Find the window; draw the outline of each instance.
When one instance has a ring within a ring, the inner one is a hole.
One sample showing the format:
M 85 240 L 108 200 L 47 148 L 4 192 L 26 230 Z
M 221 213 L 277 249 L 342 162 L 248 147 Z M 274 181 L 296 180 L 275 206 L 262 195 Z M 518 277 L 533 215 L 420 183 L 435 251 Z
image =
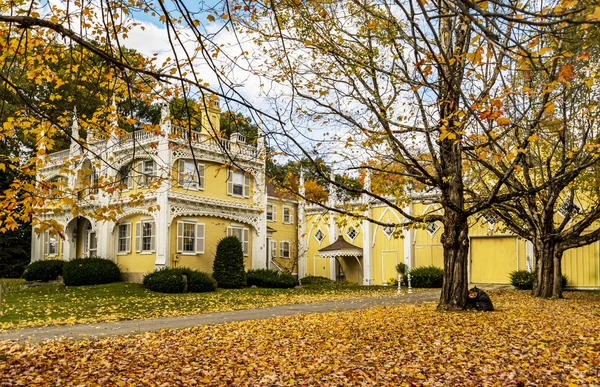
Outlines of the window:
M 290 242 L 288 241 L 280 241 L 280 257 L 283 258 L 290 258 Z
M 273 222 L 276 221 L 276 212 L 277 208 L 276 205 L 272 204 L 267 204 L 267 211 L 266 215 L 267 221 Z
M 283 207 L 283 211 L 282 222 L 285 224 L 292 224 L 294 221 L 292 210 L 292 208 L 287 206 L 285 206 Z
M 121 189 L 126 190 L 133 188 L 133 176 L 131 163 L 123 167 L 119 170 L 118 177 L 118 183 L 119 185 L 120 183 Z
M 228 195 L 244 197 L 249 197 L 250 193 L 250 177 L 245 175 L 242 171 L 230 171 L 228 176 L 227 187 L 227 191 Z
M 433 237 L 437 231 L 441 228 L 436 222 L 435 222 L 428 224 L 426 228 L 427 231 L 430 235 L 430 237 Z
M 273 258 L 277 257 L 277 241 L 273 240 L 271 240 L 271 244 L 270 249 L 271 247 L 271 252 L 270 257 Z
M 136 223 L 136 252 L 155 252 L 155 221 L 143 221 Z
M 89 257 L 96 257 L 97 255 L 97 234 L 96 232 L 92 230 L 88 230 L 87 246 L 88 254 Z
M 383 233 L 389 238 L 391 237 L 394 232 L 395 228 L 395 227 L 389 224 L 382 228 Z
M 127 223 L 119 225 L 118 229 L 117 254 L 128 254 L 131 250 L 131 224 Z
M 358 235 L 359 232 L 353 227 L 349 227 L 346 233 L 346 234 L 351 241 L 355 241 L 354 240 Z
M 558 212 L 564 217 L 568 216 L 569 215 L 573 215 L 579 213 L 582 209 L 574 203 L 571 204 L 569 201 L 566 201 L 562 203 L 558 209 Z
M 484 212 L 482 215 L 483 219 L 491 225 L 492 225 L 496 224 L 499 220 L 499 216 L 492 212 Z
M 320 243 L 322 242 L 325 237 L 325 234 L 319 229 L 317 231 L 314 236 L 316 240 Z
M 59 197 L 64 194 L 65 190 L 67 186 L 67 179 L 63 176 L 54 176 L 49 182 L 48 187 L 49 185 L 50 195 L 52 197 Z
M 58 242 L 56 238 L 57 237 L 49 234 L 51 233 L 47 232 L 46 232 L 44 236 L 46 241 L 46 255 L 51 256 L 56 256 L 58 253 Z
M 177 223 L 177 253 L 202 254 L 204 253 L 204 232 L 205 228 L 203 224 L 196 223 L 191 221 L 181 221 Z
M 231 225 L 233 226 L 227 228 L 227 236 L 235 236 L 239 239 L 242 244 L 243 252 L 246 257 L 249 253 L 249 229 L 241 226 L 235 225 Z
M 99 176 L 97 170 L 93 167 L 91 168 L 90 187 L 90 194 L 98 194 L 99 192 L 99 185 L 98 187 L 99 181 Z
M 179 160 L 179 164 L 178 171 L 179 171 L 178 180 L 180 186 L 186 189 L 204 189 L 204 165 L 200 164 L 197 164 L 197 168 L 193 161 L 194 160 Z
M 137 183 L 138 187 L 147 187 L 152 179 L 156 176 L 156 163 L 152 160 L 144 160 L 138 162 L 137 170 L 138 176 Z

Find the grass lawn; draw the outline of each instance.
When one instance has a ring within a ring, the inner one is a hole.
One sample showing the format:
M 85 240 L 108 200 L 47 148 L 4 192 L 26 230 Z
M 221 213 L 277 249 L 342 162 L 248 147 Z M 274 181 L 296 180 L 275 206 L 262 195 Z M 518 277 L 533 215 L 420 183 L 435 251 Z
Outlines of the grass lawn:
M 0 379 L 10 385 L 31 385 L 192 386 L 422 386 L 598 386 L 600 378 L 600 293 L 567 292 L 565 300 L 541 300 L 531 298 L 525 290 L 490 293 L 497 310 L 493 312 L 436 312 L 434 304 L 406 305 L 370 308 L 365 310 L 303 315 L 233 323 L 91 340 L 50 342 L 43 344 L 18 345 L 10 342 L 0 343 Z
M 333 286 L 308 287 L 297 289 L 273 289 L 251 288 L 236 290 L 221 289 L 210 293 L 167 294 L 157 293 L 144 289 L 141 284 L 121 283 L 103 285 L 71 287 L 56 284 L 37 287 L 5 294 L 0 307 L 0 329 L 10 329 L 26 327 L 98 322 L 177 316 L 290 304 L 364 297 L 374 297 L 395 294 L 395 289 L 391 287 Z

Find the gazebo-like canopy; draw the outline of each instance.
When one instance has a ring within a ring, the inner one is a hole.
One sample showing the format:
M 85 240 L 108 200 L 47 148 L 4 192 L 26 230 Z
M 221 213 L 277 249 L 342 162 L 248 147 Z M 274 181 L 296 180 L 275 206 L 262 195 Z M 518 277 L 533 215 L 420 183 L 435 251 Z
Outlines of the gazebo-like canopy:
M 319 250 L 320 255 L 323 257 L 362 257 L 363 253 L 363 249 L 348 242 L 340 235 L 336 241 L 330 245 Z
M 354 258 L 358 264 L 359 269 L 358 274 L 358 283 L 361 283 L 362 270 L 362 266 L 361 259 L 363 255 L 363 249 L 348 242 L 340 235 L 336 241 L 330 245 L 319 250 L 320 256 L 324 258 L 335 258 L 339 263 L 339 258 Z

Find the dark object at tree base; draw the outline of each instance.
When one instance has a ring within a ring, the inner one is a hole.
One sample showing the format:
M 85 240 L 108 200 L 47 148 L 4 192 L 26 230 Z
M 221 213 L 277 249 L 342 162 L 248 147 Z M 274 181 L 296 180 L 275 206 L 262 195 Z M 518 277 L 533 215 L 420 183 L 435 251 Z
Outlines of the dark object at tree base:
M 494 309 L 492 302 L 490 298 L 486 292 L 476 287 L 469 290 L 469 294 L 467 300 L 467 306 L 470 308 L 474 308 L 479 311 L 493 311 Z

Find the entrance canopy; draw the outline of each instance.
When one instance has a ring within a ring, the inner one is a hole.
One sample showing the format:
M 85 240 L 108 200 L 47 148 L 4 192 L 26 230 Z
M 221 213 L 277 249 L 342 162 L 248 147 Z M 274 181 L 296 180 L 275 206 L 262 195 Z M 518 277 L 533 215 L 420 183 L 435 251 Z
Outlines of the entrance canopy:
M 348 242 L 340 235 L 336 241 L 330 245 L 319 250 L 321 257 L 358 257 L 362 257 L 363 253 L 363 249 Z

